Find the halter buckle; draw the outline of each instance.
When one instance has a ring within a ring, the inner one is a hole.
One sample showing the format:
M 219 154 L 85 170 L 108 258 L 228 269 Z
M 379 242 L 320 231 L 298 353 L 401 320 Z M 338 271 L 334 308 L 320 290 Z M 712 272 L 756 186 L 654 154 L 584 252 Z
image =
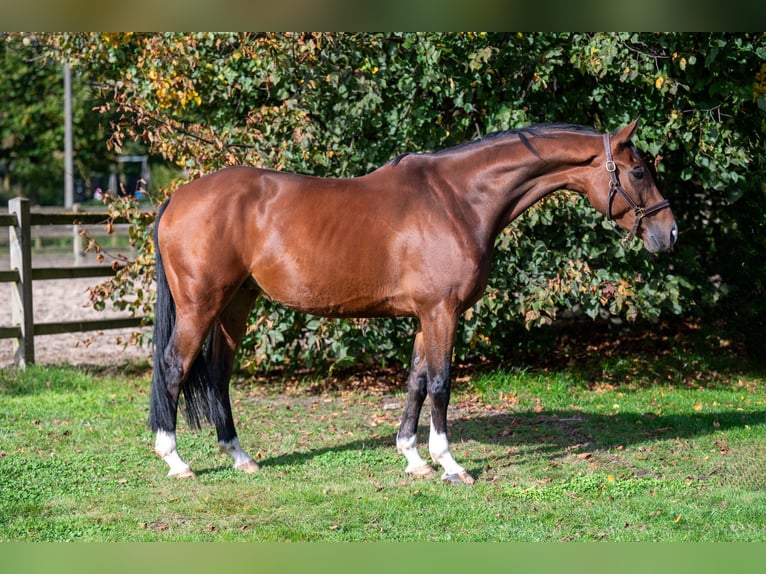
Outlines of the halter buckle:
M 608 159 L 605 164 L 606 170 L 607 172 L 612 173 L 616 172 L 616 165 L 614 161 L 610 159 Z

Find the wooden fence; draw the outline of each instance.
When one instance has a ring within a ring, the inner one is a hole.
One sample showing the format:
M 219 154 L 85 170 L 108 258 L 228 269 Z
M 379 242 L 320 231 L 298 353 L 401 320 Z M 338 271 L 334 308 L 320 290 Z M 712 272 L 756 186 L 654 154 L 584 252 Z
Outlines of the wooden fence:
M 8 202 L 8 215 L 0 214 L 0 227 L 7 226 L 10 231 L 10 270 L 0 270 L 0 283 L 12 283 L 11 303 L 12 326 L 0 326 L 0 339 L 14 339 L 15 366 L 23 369 L 27 364 L 34 364 L 34 336 L 87 331 L 137 327 L 145 323 L 143 317 L 133 317 L 34 324 L 32 282 L 38 280 L 107 277 L 115 273 L 111 266 L 104 265 L 92 266 L 32 268 L 32 226 L 61 225 L 74 226 L 73 236 L 78 236 L 78 225 L 105 223 L 109 218 L 108 214 L 87 212 L 31 213 L 29 199 L 15 198 Z M 116 219 L 113 223 L 122 223 Z

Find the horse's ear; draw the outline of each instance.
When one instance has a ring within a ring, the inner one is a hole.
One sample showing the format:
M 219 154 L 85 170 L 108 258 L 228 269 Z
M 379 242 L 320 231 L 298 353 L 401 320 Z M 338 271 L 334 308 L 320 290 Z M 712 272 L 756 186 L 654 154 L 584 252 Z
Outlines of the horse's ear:
M 625 127 L 618 131 L 614 133 L 614 139 L 619 145 L 623 146 L 629 144 L 636 132 L 639 126 L 640 120 L 640 115 L 632 122 Z

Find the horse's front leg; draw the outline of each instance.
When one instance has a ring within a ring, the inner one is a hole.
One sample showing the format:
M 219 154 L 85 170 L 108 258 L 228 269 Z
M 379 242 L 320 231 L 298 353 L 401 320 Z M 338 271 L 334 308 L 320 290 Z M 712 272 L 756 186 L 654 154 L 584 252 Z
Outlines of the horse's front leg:
M 442 480 L 452 483 L 473 484 L 475 479 L 460 465 L 456 462 L 451 453 L 447 436 L 447 412 L 450 396 L 450 366 L 457 322 L 457 317 L 445 312 L 434 316 L 431 320 L 423 324 L 424 344 L 427 366 L 427 391 L 431 404 L 431 415 L 429 441 L 429 450 L 432 460 L 444 469 Z
M 408 463 L 405 472 L 419 478 L 430 478 L 436 474 L 435 470 L 421 457 L 417 449 L 417 428 L 422 406 L 427 395 L 427 374 L 422 332 L 418 331 L 416 335 L 408 380 L 408 395 L 396 441 L 398 451 L 404 455 Z

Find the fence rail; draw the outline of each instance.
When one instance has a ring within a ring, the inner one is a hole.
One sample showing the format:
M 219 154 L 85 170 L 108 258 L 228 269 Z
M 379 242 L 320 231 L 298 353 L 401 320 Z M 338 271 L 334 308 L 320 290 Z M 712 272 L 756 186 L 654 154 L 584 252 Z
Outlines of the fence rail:
M 0 283 L 12 283 L 11 307 L 12 326 L 0 326 L 0 339 L 14 339 L 14 361 L 16 366 L 21 368 L 34 363 L 34 336 L 135 327 L 145 324 L 145 317 L 133 317 L 42 323 L 34 324 L 32 282 L 38 280 L 65 279 L 112 276 L 117 271 L 110 266 L 89 266 L 32 268 L 32 226 L 61 225 L 73 226 L 74 250 L 78 251 L 79 225 L 107 223 L 111 217 L 105 213 L 83 212 L 31 213 L 29 199 L 15 198 L 8 202 L 8 214 L 0 214 L 0 226 L 8 227 L 10 232 L 10 270 L 0 270 Z M 115 218 L 111 223 L 126 223 Z

